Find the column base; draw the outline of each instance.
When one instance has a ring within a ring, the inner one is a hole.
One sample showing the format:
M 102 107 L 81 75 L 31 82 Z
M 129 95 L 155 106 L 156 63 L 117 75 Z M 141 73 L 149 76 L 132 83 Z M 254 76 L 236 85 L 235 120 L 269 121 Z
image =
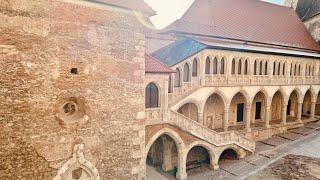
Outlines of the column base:
M 187 174 L 185 173 L 179 173 L 176 175 L 176 179 L 181 180 L 187 180 Z
M 216 170 L 219 169 L 219 165 L 217 164 L 210 164 L 209 168 L 212 170 Z

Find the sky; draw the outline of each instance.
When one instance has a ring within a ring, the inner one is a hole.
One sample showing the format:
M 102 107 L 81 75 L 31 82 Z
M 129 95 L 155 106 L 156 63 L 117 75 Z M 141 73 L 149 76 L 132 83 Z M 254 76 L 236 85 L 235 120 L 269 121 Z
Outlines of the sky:
M 156 16 L 151 17 L 151 19 L 153 23 L 157 29 L 161 29 L 165 27 L 174 21 L 180 18 L 189 7 L 190 7 L 194 0 L 143 0 L 146 2 L 157 12 Z M 264 0 L 266 1 L 278 4 L 282 4 L 284 0 Z

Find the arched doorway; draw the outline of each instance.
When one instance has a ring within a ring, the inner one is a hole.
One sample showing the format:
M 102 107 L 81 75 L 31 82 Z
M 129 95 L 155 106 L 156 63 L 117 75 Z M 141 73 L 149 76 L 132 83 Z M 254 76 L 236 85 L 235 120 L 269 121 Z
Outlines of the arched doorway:
M 204 168 L 205 169 L 210 169 L 210 165 L 211 159 L 209 151 L 205 148 L 201 146 L 193 146 L 195 147 L 191 148 L 187 155 L 186 166 L 187 173 L 193 173 L 202 172 Z
M 298 95 L 296 90 L 294 90 L 291 94 L 288 101 L 287 109 L 287 113 L 286 113 L 288 117 L 287 120 L 287 122 L 294 121 L 297 119 L 298 111 Z
M 226 149 L 221 153 L 221 154 L 219 158 L 219 159 L 218 163 L 220 167 L 224 167 L 222 166 L 232 163 L 234 161 L 239 159 L 239 157 L 238 153 L 234 150 L 230 148 Z
M 178 113 L 179 113 L 187 117 L 196 121 L 198 121 L 198 110 L 197 106 L 193 103 L 188 103 L 186 104 L 185 104 L 178 109 Z
M 162 135 L 154 141 L 148 152 L 146 161 L 147 167 L 147 179 L 153 179 L 152 171 L 157 171 L 167 176 L 176 177 L 178 168 L 178 151 L 176 143 L 171 137 L 165 134 L 163 135 Z
M 284 98 L 283 94 L 279 91 L 277 91 L 274 95 L 272 99 L 271 108 L 271 119 L 270 124 L 281 124 L 282 116 L 282 112 L 284 100 Z
M 225 110 L 224 102 L 221 96 L 215 93 L 211 95 L 207 100 L 204 107 L 204 115 L 203 113 L 204 121 L 204 125 L 209 128 L 214 129 L 219 129 L 223 128 L 223 118 L 224 108 Z
M 311 92 L 309 89 L 305 94 L 303 102 L 302 111 L 302 116 L 305 117 L 310 117 L 311 113 L 311 105 L 312 105 L 311 101 L 312 95 L 311 97 Z
M 247 101 L 245 96 L 240 92 L 239 92 L 235 95 L 234 95 L 232 99 L 230 104 L 229 119 L 229 124 L 233 125 L 234 126 L 238 126 L 235 128 L 239 129 L 243 129 L 246 115 L 246 103 Z M 231 128 L 232 130 L 232 127 Z
M 252 103 L 251 116 L 251 122 L 255 124 L 255 126 L 263 126 L 264 124 L 265 119 L 264 119 L 266 111 L 266 95 L 262 92 L 261 91 L 256 94 Z

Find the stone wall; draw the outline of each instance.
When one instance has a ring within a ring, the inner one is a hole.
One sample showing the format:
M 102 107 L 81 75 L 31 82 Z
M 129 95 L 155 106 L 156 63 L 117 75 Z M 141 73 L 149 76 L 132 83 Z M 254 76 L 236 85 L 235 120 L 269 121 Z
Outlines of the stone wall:
M 40 0 L 36 1 L 20 0 L 5 0 L 0 3 L 0 99 L 0 179 L 52 179 L 67 160 L 72 157 L 73 147 L 77 144 L 84 144 L 84 157 L 98 169 L 101 179 L 137 179 L 143 170 L 141 166 L 146 162 L 142 159 L 144 148 L 144 66 L 145 41 L 144 36 L 140 33 L 141 25 L 134 15 L 130 12 L 82 1 L 75 1 L 69 2 Z
M 316 15 L 318 16 L 315 16 L 311 18 L 304 22 L 307 28 L 311 34 L 318 43 L 320 46 L 320 15 Z

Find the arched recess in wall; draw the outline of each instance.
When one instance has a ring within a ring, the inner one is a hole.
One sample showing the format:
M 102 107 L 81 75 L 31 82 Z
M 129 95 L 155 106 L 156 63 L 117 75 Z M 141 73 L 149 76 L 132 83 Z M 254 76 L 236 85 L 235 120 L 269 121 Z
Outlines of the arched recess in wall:
M 265 93 L 261 91 L 259 91 L 255 96 L 252 102 L 252 105 L 251 121 L 254 120 L 254 121 L 258 120 L 260 121 L 264 120 L 265 115 L 266 111 L 266 106 L 267 97 Z
M 286 63 L 283 63 L 283 72 L 282 70 L 283 74 L 281 75 L 285 76 L 286 68 Z
M 298 76 L 302 75 L 301 74 L 301 65 L 299 63 L 298 70 Z
M 265 64 L 265 75 L 268 75 L 268 61 L 266 61 Z
M 176 70 L 174 74 L 174 78 L 175 82 L 174 80 L 174 86 L 176 87 L 180 87 L 181 85 L 181 73 L 179 69 L 180 68 L 176 68 Z
M 298 97 L 299 99 L 298 95 L 297 90 L 295 90 L 290 94 L 287 106 L 287 110 L 286 114 L 292 118 L 295 119 L 297 118 L 298 110 Z M 287 121 L 290 120 L 289 118 Z
M 61 168 L 58 172 L 58 174 L 52 179 L 55 180 L 62 180 L 85 179 L 96 180 L 100 180 L 99 172 L 98 171 L 95 166 L 85 159 L 83 151 L 84 151 L 84 145 L 82 144 L 77 144 L 79 145 L 75 145 L 73 152 L 73 157 L 66 162 Z
M 246 58 L 244 68 L 244 74 L 247 75 L 248 75 L 248 60 Z
M 179 175 L 170 173 L 176 169 L 180 170 L 181 165 L 179 160 L 183 154 L 181 150 L 185 147 L 181 145 L 183 144 L 183 142 L 179 135 L 172 130 L 166 129 L 168 130 L 165 129 L 161 130 L 155 135 L 150 139 L 146 146 L 146 151 L 147 153 L 146 158 L 146 162 L 147 166 L 151 166 L 156 168 L 160 170 L 170 176 L 175 176 Z M 147 177 L 149 172 L 147 167 Z
M 187 172 L 192 169 L 199 168 L 203 169 L 204 167 L 209 168 L 210 168 L 210 162 L 215 158 L 211 157 L 214 156 L 211 154 L 209 149 L 201 145 L 195 145 L 197 146 L 193 146 L 187 153 L 186 162 L 186 168 Z
M 245 110 L 248 101 L 244 93 L 240 92 L 237 92 L 233 97 L 230 104 L 229 119 L 229 123 L 231 123 L 231 125 L 237 125 L 238 123 L 242 123 L 245 121 L 244 117 L 245 119 L 246 108 Z
M 279 62 L 278 61 L 277 71 L 277 75 L 280 75 L 281 67 L 280 65 L 282 64 Z
M 223 115 L 225 107 L 225 103 L 223 99 L 219 94 L 215 93 L 212 93 L 207 99 L 204 107 L 203 120 L 205 126 L 212 129 L 218 129 L 223 127 Z
M 231 161 L 239 159 L 239 153 L 235 150 L 232 148 L 228 148 L 224 150 L 221 154 L 218 161 L 219 165 L 226 163 L 229 161 Z
M 260 62 L 259 75 L 262 75 L 263 73 L 263 62 L 261 60 Z
M 223 58 L 222 57 L 221 62 L 220 74 L 224 74 L 225 72 L 225 58 Z
M 198 76 L 198 61 L 195 57 L 192 64 L 192 76 L 194 77 Z
M 188 63 L 185 63 L 184 65 L 183 80 L 185 82 L 190 82 L 190 68 Z
M 234 76 L 235 72 L 235 62 L 236 64 L 234 57 L 232 61 L 232 65 L 231 74 L 233 74 Z
M 213 74 L 218 74 L 218 60 L 216 56 L 213 61 L 213 71 L 212 69 Z
M 276 62 L 274 62 L 273 65 L 273 75 L 276 75 Z
M 173 92 L 173 88 L 172 75 L 169 75 L 168 84 L 168 93 L 172 93 Z
M 205 68 L 205 74 L 210 74 L 210 68 L 211 70 L 210 64 L 210 60 L 211 62 L 209 55 L 206 59 Z
M 238 64 L 238 73 L 239 75 L 242 74 L 242 59 L 239 59 Z
M 257 60 L 255 60 L 254 65 L 254 75 L 257 75 Z
M 294 76 L 298 75 L 297 74 L 297 65 L 295 63 L 294 68 Z
M 302 116 L 307 116 L 308 118 L 311 114 L 312 97 L 312 92 L 311 94 L 310 88 L 305 94 L 304 96 L 302 110 Z
M 146 88 L 145 91 L 145 107 L 148 108 L 156 108 L 160 106 L 159 99 L 159 90 L 156 84 L 152 83 L 149 83 Z
M 183 105 L 178 109 L 178 111 L 177 112 L 193 120 L 198 121 L 199 121 L 198 118 L 198 110 L 197 106 L 193 103 L 187 103 Z
M 284 101 L 284 96 L 283 94 L 279 89 L 274 95 L 272 99 L 271 106 L 271 119 L 270 124 L 274 124 L 281 123 L 283 105 Z

